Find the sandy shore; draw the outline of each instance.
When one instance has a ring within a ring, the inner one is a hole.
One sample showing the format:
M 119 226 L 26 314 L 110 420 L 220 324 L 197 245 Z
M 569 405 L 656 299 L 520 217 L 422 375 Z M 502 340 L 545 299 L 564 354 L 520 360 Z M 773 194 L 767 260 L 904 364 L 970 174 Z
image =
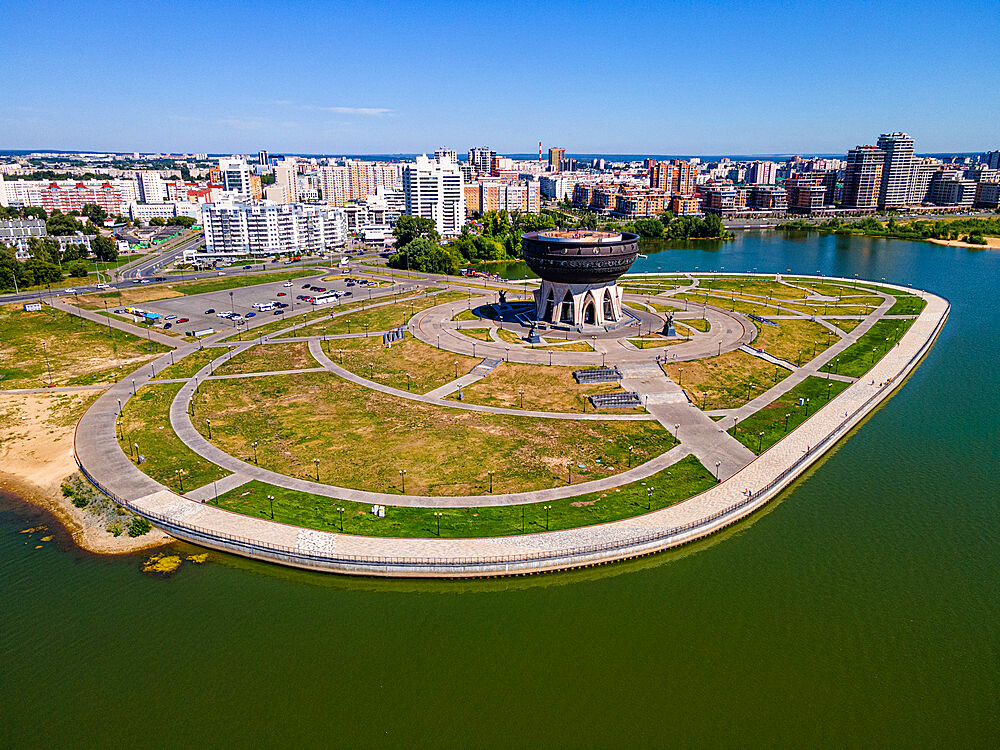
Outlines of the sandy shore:
M 48 509 L 62 522 L 78 545 L 88 551 L 101 554 L 123 554 L 161 546 L 174 540 L 156 529 L 140 537 L 133 538 L 123 534 L 117 537 L 108 532 L 103 524 L 97 524 L 86 511 L 76 507 L 61 492 L 62 482 L 77 470 L 72 451 L 74 427 L 81 414 L 98 394 L 93 392 L 51 394 L 4 394 L 0 396 L 0 487 L 34 504 Z
M 1000 237 L 985 237 L 987 245 L 980 245 L 963 242 L 956 240 L 928 239 L 935 244 L 956 247 L 976 249 L 1000 249 Z

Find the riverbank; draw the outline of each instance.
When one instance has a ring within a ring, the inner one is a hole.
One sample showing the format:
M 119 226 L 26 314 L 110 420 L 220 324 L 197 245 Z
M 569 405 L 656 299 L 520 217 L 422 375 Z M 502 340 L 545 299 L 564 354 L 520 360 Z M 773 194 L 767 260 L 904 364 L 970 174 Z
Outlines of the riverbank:
M 0 483 L 0 489 L 51 512 L 62 524 L 79 547 L 92 553 L 112 555 L 125 554 L 162 546 L 174 540 L 156 529 L 138 537 L 129 537 L 124 531 L 115 537 L 92 511 L 76 507 L 62 492 L 62 485 L 77 469 L 73 456 L 73 438 L 76 422 L 98 394 L 83 393 L 24 394 L 0 394 Z
M 928 241 L 934 244 L 971 249 L 1000 249 L 1000 237 L 985 237 L 986 244 L 984 245 L 970 243 L 957 240 L 947 240 L 931 238 Z

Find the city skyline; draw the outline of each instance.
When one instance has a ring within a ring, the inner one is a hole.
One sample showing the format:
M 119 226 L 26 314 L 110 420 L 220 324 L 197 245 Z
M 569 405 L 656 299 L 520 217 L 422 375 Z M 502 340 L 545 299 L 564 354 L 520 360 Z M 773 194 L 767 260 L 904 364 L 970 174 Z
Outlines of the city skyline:
M 39 10 L 9 9 L 4 20 L 9 29 L 7 95 L 0 109 L 1 149 L 26 150 L 252 153 L 265 146 L 276 153 L 357 154 L 419 153 L 443 144 L 456 149 L 485 142 L 502 153 L 531 153 L 539 143 L 566 146 L 570 153 L 767 155 L 842 153 L 859 143 L 858 134 L 907 130 L 926 153 L 982 151 L 992 147 L 1000 104 L 983 93 L 982 82 L 996 77 L 1000 64 L 987 57 L 971 76 L 963 61 L 933 55 L 943 30 L 989 38 L 1000 26 L 988 3 L 888 3 L 876 9 L 855 4 L 798 6 L 794 26 L 775 3 L 737 10 L 711 3 L 621 8 L 553 3 L 530 9 L 517 5 L 372 4 L 348 10 L 282 4 L 234 17 L 230 11 L 183 2 L 173 5 L 51 4 Z M 972 116 L 945 119 L 935 101 L 942 97 L 967 103 Z M 898 66 L 899 59 L 912 60 L 922 49 L 935 64 Z M 863 79 L 847 70 L 870 71 Z M 506 33 L 509 45 L 495 49 Z M 603 54 L 611 64 L 595 64 Z

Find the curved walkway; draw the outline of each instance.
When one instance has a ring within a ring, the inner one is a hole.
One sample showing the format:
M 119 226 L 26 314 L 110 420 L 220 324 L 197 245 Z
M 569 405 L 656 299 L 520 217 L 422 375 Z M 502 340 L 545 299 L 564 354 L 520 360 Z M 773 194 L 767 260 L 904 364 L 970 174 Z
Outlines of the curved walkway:
M 696 497 L 659 511 L 612 523 L 556 532 L 478 539 L 400 539 L 356 536 L 304 529 L 240 515 L 182 498 L 142 475 L 114 443 L 110 451 L 105 437 L 114 431 L 115 397 L 130 393 L 129 386 L 120 382 L 99 398 L 78 425 L 76 452 L 81 469 L 114 498 L 175 536 L 210 547 L 306 568 L 347 573 L 395 576 L 477 576 L 514 574 L 588 565 L 652 553 L 711 534 L 753 512 L 775 496 L 896 389 L 929 349 L 950 312 L 947 301 L 927 294 L 928 305 L 898 343 L 867 374 L 821 408 L 803 424 L 732 477 Z M 150 376 L 136 377 L 137 387 Z M 399 496 L 389 496 L 388 504 L 398 502 Z M 164 361 L 162 357 L 154 363 L 154 371 Z M 584 484 L 571 486 L 576 494 Z

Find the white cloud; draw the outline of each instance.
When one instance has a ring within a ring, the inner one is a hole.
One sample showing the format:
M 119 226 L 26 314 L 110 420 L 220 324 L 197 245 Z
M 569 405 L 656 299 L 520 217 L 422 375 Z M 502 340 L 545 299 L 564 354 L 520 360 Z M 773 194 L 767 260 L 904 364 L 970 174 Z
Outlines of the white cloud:
M 370 116 L 378 116 L 389 115 L 394 113 L 392 109 L 379 107 L 356 107 L 334 106 L 326 106 L 322 107 L 312 107 L 315 109 L 342 114 Z

